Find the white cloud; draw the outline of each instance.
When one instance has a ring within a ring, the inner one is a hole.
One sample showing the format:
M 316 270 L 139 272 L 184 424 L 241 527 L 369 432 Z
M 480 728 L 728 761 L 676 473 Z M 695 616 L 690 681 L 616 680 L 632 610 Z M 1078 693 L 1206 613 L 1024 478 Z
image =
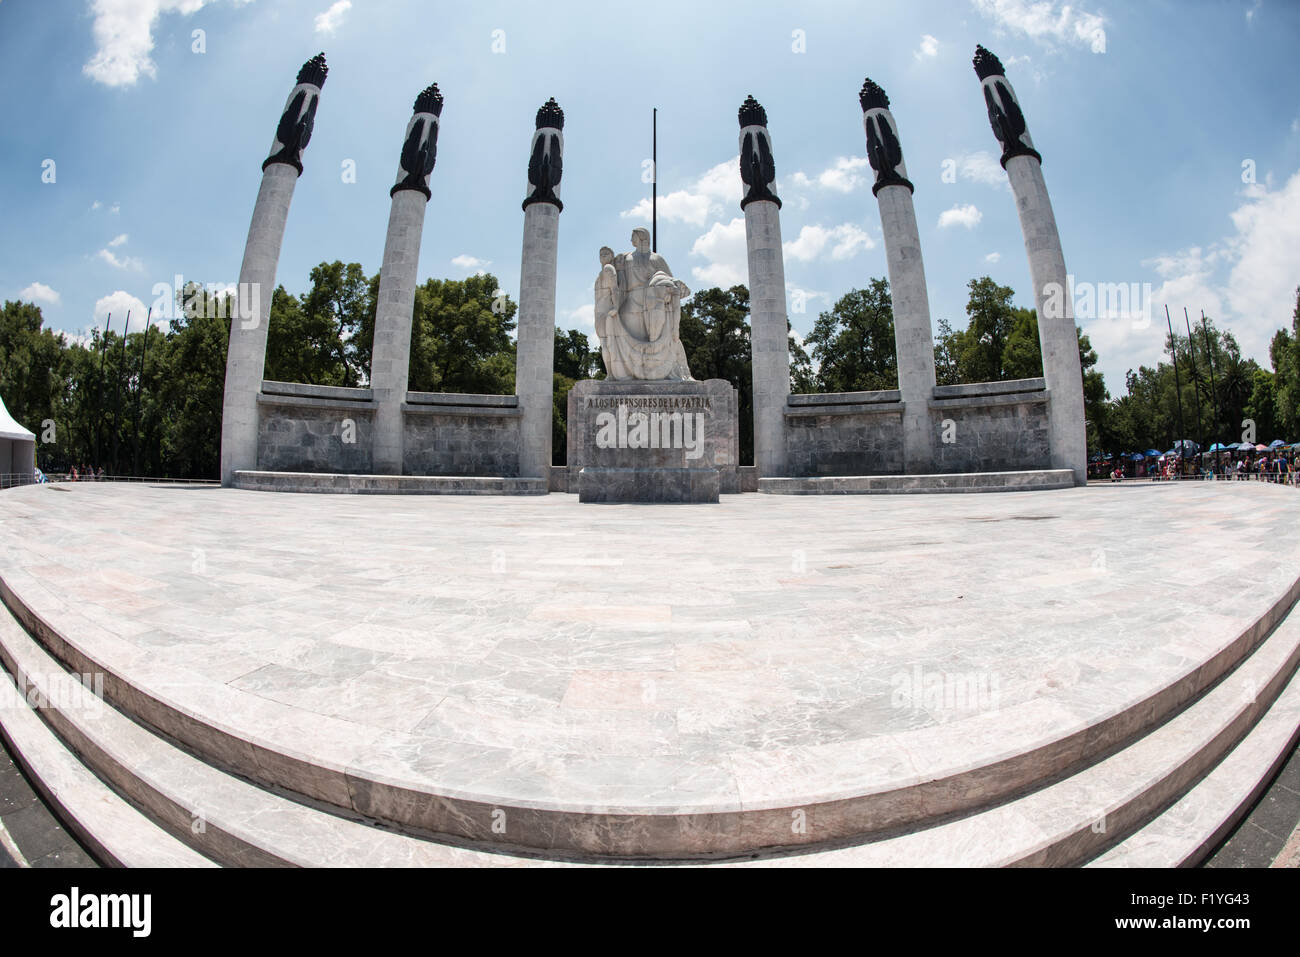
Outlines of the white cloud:
M 713 217 L 721 215 L 725 208 L 739 203 L 744 193 L 739 172 L 739 156 L 711 168 L 688 187 L 658 196 L 658 214 L 660 219 L 669 222 L 680 222 L 702 227 Z M 630 209 L 620 213 L 621 218 L 634 220 L 638 223 L 649 224 L 652 212 L 651 197 L 645 197 Z
M 1024 34 L 1036 41 L 1049 45 L 1055 42 L 1089 48 L 1094 53 L 1105 53 L 1107 39 L 1105 30 L 1106 20 L 1102 15 L 1090 13 L 1066 3 L 1059 4 L 1054 0 L 972 0 L 973 7 L 984 17 L 1011 31 Z
M 1248 24 L 1253 24 L 1254 18 L 1256 14 L 1262 5 L 1262 0 L 1255 0 L 1252 6 L 1245 11 L 1245 18 Z
M 452 264 L 462 269 L 471 270 L 480 270 L 492 263 L 488 260 L 483 260 L 466 254 L 462 254 L 455 257 L 451 260 Z
M 101 208 L 103 204 L 99 200 L 95 200 L 92 204 L 91 209 L 93 210 L 97 210 Z
M 914 54 L 915 59 L 919 61 L 937 56 L 939 43 L 935 37 L 926 33 L 921 38 L 920 47 Z
M 107 245 L 110 247 L 116 247 L 125 244 L 128 239 L 128 234 L 123 233 L 110 240 Z
M 981 150 L 970 153 L 961 154 L 954 158 L 958 180 L 965 180 L 1009 190 L 1009 180 L 998 158 L 988 151 Z
M 582 331 L 594 331 L 594 304 L 588 303 L 571 310 L 566 314 L 571 325 Z
M 61 301 L 60 294 L 49 286 L 39 282 L 34 282 L 19 292 L 19 300 L 34 302 L 44 302 L 50 305 L 59 305 Z
M 985 256 L 985 262 L 992 264 L 996 264 L 1000 261 L 1001 255 L 999 252 L 991 252 Z
M 120 213 L 120 203 L 115 203 L 110 207 L 109 211 L 111 214 L 116 215 Z
M 154 47 L 153 31 L 161 14 L 173 12 L 188 16 L 200 10 L 213 0 L 91 0 L 90 11 L 93 16 L 92 32 L 96 51 L 83 67 L 83 73 L 94 81 L 112 87 L 133 86 L 141 75 L 156 78 L 156 66 L 150 55 Z M 240 3 L 250 0 L 235 0 Z
M 118 290 L 97 300 L 94 306 L 92 317 L 96 327 L 102 330 L 106 318 L 111 314 L 111 328 L 120 334 L 129 314 L 130 318 L 130 331 L 143 331 L 146 318 L 149 314 L 147 306 L 138 298 L 122 290 Z
M 726 288 L 747 282 L 747 253 L 745 223 L 743 217 L 735 217 L 728 224 L 716 223 L 692 245 L 691 254 L 704 257 L 710 261 L 707 265 L 692 267 L 692 274 L 696 280 L 709 286 Z
M 807 262 L 819 258 L 828 247 L 831 260 L 842 261 L 852 258 L 860 252 L 874 247 L 874 243 L 868 234 L 855 224 L 846 223 L 828 229 L 819 225 L 804 226 L 795 240 L 784 244 L 784 252 L 787 257 L 798 261 Z
M 958 225 L 973 229 L 982 219 L 982 212 L 972 204 L 957 205 L 941 213 L 938 223 L 940 229 Z
M 120 270 L 143 271 L 143 264 L 140 259 L 128 256 L 120 258 L 107 248 L 98 251 L 95 256 L 108 265 Z
M 352 7 L 350 0 L 338 0 L 324 12 L 317 15 L 314 22 L 316 33 L 333 34 L 340 25 L 343 17 Z
M 825 292 L 804 289 L 787 280 L 786 287 L 790 312 L 795 315 L 813 311 L 812 303 L 813 299 L 827 299 L 829 295 Z M 795 333 L 797 341 L 802 345 L 802 337 Z
M 800 171 L 791 175 L 791 184 L 798 188 L 808 188 L 814 186 L 838 192 L 848 193 L 864 185 L 868 180 L 861 174 L 870 165 L 865 157 L 836 157 L 829 166 L 814 178 Z
M 1153 320 L 1149 327 L 1119 318 L 1098 320 L 1083 327 L 1097 348 L 1107 380 L 1119 382 L 1124 370 L 1143 364 L 1151 366 L 1165 358 L 1163 308 L 1167 304 L 1178 328 L 1185 307 L 1195 328 L 1203 309 L 1219 328 L 1234 334 L 1244 354 L 1269 368 L 1268 347 L 1276 330 L 1290 326 L 1300 274 L 1294 251 L 1300 247 L 1300 170 L 1278 190 L 1256 185 L 1243 190 L 1241 204 L 1230 215 L 1234 232 L 1206 246 L 1194 246 L 1153 257 L 1140 264 L 1154 271 L 1160 282 L 1151 293 Z M 1137 276 L 1124 278 L 1128 282 L 1137 281 Z

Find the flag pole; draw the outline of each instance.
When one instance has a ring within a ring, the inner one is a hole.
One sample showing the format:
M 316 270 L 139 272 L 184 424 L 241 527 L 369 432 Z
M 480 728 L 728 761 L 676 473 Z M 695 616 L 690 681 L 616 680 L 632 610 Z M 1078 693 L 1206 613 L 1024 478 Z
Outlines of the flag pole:
M 657 252 L 657 108 L 654 108 L 652 116 L 652 252 Z
M 1205 435 L 1200 400 L 1200 382 L 1195 357 L 1195 349 L 1194 336 L 1190 327 L 1190 322 L 1187 307 L 1184 307 L 1186 325 L 1189 341 L 1189 355 L 1192 365 L 1192 374 L 1194 389 L 1194 397 L 1196 405 L 1197 433 L 1204 447 Z
M 1183 408 L 1181 402 L 1181 393 L 1176 352 L 1176 339 L 1173 332 L 1169 310 L 1167 304 L 1165 306 L 1170 347 L 1174 370 L 1179 424 L 1179 431 L 1184 434 L 1176 441 L 1181 443 L 1185 437 L 1185 428 L 1183 418 Z M 1181 454 L 1184 448 L 1178 444 L 1175 449 Z

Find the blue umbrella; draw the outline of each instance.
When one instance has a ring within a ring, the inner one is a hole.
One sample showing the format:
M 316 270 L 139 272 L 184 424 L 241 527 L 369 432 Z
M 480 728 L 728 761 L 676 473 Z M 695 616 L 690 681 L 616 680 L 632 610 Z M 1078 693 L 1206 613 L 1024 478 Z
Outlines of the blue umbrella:
M 1162 453 L 1156 450 L 1152 449 L 1148 449 L 1144 454 L 1148 457 L 1154 458 L 1158 458 Z
M 1284 440 L 1276 439 L 1268 445 L 1271 448 L 1277 448 L 1284 447 L 1286 444 Z
M 1216 442 L 1211 447 L 1208 451 L 1210 452 L 1229 451 L 1236 447 L 1228 447 Z

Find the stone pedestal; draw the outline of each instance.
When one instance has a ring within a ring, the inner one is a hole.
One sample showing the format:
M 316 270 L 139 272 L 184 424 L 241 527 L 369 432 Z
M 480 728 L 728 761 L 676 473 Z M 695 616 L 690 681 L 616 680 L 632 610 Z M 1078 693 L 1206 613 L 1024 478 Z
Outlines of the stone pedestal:
M 570 491 L 577 491 L 582 502 L 717 502 L 720 493 L 740 493 L 738 465 L 739 442 L 737 390 L 724 380 L 611 382 L 602 380 L 586 380 L 576 383 L 569 395 L 567 456 Z

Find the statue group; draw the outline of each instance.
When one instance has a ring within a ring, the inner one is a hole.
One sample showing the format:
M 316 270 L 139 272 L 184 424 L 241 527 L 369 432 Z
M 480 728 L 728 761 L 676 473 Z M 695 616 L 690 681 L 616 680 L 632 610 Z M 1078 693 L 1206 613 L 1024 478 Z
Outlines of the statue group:
M 674 278 L 664 258 L 650 249 L 650 232 L 641 226 L 632 234 L 633 251 L 617 255 L 607 246 L 600 250 L 601 271 L 595 286 L 595 325 L 608 378 L 612 381 L 693 381 L 680 339 L 681 300 L 691 295 L 683 281 Z

